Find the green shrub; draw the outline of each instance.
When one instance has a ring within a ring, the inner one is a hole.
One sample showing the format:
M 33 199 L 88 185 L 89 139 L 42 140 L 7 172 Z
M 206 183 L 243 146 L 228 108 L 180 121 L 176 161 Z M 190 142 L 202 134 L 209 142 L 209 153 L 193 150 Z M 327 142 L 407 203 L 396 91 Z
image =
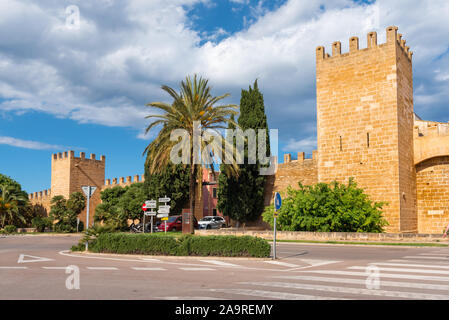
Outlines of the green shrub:
M 4 228 L 4 232 L 8 234 L 15 233 L 17 229 L 16 226 L 12 225 L 6 225 Z
M 321 183 L 311 186 L 303 186 L 300 182 L 298 191 L 289 187 L 285 198 L 283 199 L 281 208 L 278 212 L 277 225 L 277 230 L 289 231 L 332 232 L 367 232 L 378 233 L 383 232 L 383 227 L 388 224 L 382 216 L 382 208 L 385 203 L 372 202 L 364 192 L 363 189 L 358 188 L 353 179 L 350 179 L 348 185 L 341 184 L 337 182 L 333 182 L 329 184 Z M 273 205 L 266 207 L 262 219 L 273 227 L 273 218 L 274 210 Z
M 261 238 L 246 236 L 242 237 L 230 236 L 197 236 L 185 235 L 180 237 L 145 234 L 111 233 L 104 233 L 99 235 L 96 239 L 90 242 L 89 246 L 89 250 L 93 252 L 102 253 L 137 254 L 158 255 L 187 256 L 189 255 L 200 256 L 230 256 L 235 257 L 239 256 L 250 257 L 269 257 L 271 248 L 268 242 Z M 79 247 L 75 247 L 71 250 L 77 249 Z
M 33 218 L 31 222 L 32 222 L 32 226 L 37 229 L 35 230 L 38 232 L 44 232 L 46 227 L 50 228 L 52 226 L 52 222 L 50 218 L 38 216 L 37 216 Z

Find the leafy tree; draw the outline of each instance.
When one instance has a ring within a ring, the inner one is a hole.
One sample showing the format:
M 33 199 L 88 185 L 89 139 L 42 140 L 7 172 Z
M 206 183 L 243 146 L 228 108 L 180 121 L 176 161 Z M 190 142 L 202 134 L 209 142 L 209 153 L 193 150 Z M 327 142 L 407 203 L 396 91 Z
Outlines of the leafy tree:
M 283 199 L 281 208 L 278 212 L 277 224 L 278 230 L 287 231 L 333 232 L 371 232 L 378 233 L 383 232 L 383 227 L 388 224 L 383 217 L 381 209 L 386 204 L 382 202 L 372 202 L 360 187 L 359 189 L 354 179 L 350 179 L 348 185 L 341 184 L 337 182 L 333 182 L 329 184 L 321 183 L 311 186 L 303 186 L 300 182 L 298 191 L 289 186 Z M 273 227 L 273 219 L 274 209 L 272 204 L 265 209 L 262 219 Z
M 146 105 L 152 107 L 163 113 L 146 116 L 155 119 L 146 129 L 146 133 L 156 126 L 161 125 L 162 127 L 157 136 L 146 148 L 143 152 L 147 154 L 146 166 L 150 174 L 160 174 L 171 161 L 170 156 L 173 147 L 182 142 L 184 149 L 188 154 L 188 163 L 184 163 L 185 167 L 190 164 L 189 183 L 190 211 L 194 213 L 196 196 L 198 191 L 198 185 L 202 180 L 202 165 L 196 161 L 198 156 L 195 151 L 193 138 L 195 132 L 213 131 L 221 136 L 219 129 L 224 129 L 230 121 L 230 116 L 237 113 L 235 105 L 227 105 L 215 106 L 219 101 L 229 96 L 229 94 L 213 97 L 210 92 L 211 88 L 207 85 L 209 81 L 195 75 L 193 81 L 189 76 L 181 84 L 180 94 L 168 86 L 161 86 L 173 99 L 173 103 L 153 102 Z M 188 141 L 171 141 L 170 137 L 173 131 L 182 129 L 188 134 Z M 201 150 L 207 147 L 209 143 L 201 139 Z M 238 166 L 234 164 L 229 169 L 238 174 Z M 218 154 L 213 155 L 221 158 L 226 147 Z M 190 224 L 190 233 L 194 233 L 193 224 Z M 213 163 L 209 165 L 213 170 Z
M 156 200 L 161 197 L 169 196 L 171 200 L 170 204 L 171 208 L 171 212 L 177 213 L 181 213 L 184 206 L 189 201 L 190 171 L 190 166 L 177 165 L 169 163 L 165 169 L 159 174 L 150 174 L 147 166 L 145 169 L 145 181 L 144 183 L 147 196 L 147 200 L 152 199 Z
M 226 169 L 227 165 L 221 165 L 221 173 L 219 178 L 218 199 L 217 207 L 223 214 L 240 223 L 245 223 L 249 221 L 253 221 L 260 217 L 263 210 L 265 182 L 266 177 L 260 174 L 261 163 L 258 158 L 255 164 L 249 164 L 248 157 L 248 146 L 245 146 L 245 153 L 244 164 L 239 164 L 239 173 L 238 177 L 228 175 Z M 257 133 L 260 128 L 266 130 L 265 140 L 267 144 L 266 156 L 270 156 L 270 151 L 267 118 L 265 112 L 263 96 L 259 90 L 257 80 L 254 83 L 253 88 L 249 87 L 249 90 L 242 90 L 240 104 L 240 115 L 238 120 L 238 124 L 242 130 L 253 129 Z M 258 142 L 258 137 L 256 134 L 256 145 Z
M 9 186 L 6 184 L 2 184 L 4 185 L 0 185 L 0 224 L 2 228 L 7 224 L 13 225 L 15 221 L 19 220 L 24 223 L 26 222 L 25 218 L 23 217 L 22 212 L 26 205 L 28 200 L 23 193 L 19 191 L 13 186 Z
M 77 227 L 77 218 L 80 213 L 84 210 L 86 204 L 86 200 L 84 196 L 81 192 L 75 192 L 70 195 L 69 199 L 65 199 L 64 196 L 59 195 L 52 198 L 51 203 L 50 217 L 55 221 L 54 226 L 55 231 L 60 232 L 75 232 Z
M 101 192 L 102 203 L 96 207 L 94 218 L 94 222 L 100 222 L 114 230 L 125 230 L 129 227 L 127 223 L 128 219 L 142 219 L 142 204 L 147 200 L 147 196 L 145 186 L 143 183 L 135 183 L 129 186 L 123 187 L 118 186 L 106 189 Z

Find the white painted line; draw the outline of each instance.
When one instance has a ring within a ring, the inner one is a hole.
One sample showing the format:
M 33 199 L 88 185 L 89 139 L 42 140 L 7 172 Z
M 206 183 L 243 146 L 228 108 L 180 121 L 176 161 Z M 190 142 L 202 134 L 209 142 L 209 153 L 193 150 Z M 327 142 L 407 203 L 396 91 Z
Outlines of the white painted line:
M 153 299 L 162 300 L 225 300 L 221 298 L 211 297 L 193 297 L 195 296 L 185 297 L 168 296 L 166 297 L 156 297 Z
M 406 256 L 402 258 L 407 259 L 423 259 L 440 260 L 444 260 L 449 261 L 449 258 L 439 257 L 422 256 Z
M 442 256 L 449 257 L 449 252 L 447 253 L 422 253 L 418 255 L 431 256 Z
M 299 283 L 270 282 L 241 282 L 241 284 L 249 285 L 264 286 L 280 288 L 311 290 L 340 293 L 359 295 L 377 296 L 399 298 L 411 299 L 442 300 L 449 300 L 449 295 L 430 294 L 395 291 L 375 290 L 360 288 L 337 287 L 333 286 L 316 285 Z
M 423 270 L 419 269 L 403 268 L 394 268 L 382 267 L 378 267 L 380 271 L 404 272 L 407 273 L 421 273 L 434 274 L 449 275 L 449 271 L 441 270 Z M 358 266 L 352 266 L 354 267 L 350 267 L 347 269 L 354 270 L 366 270 L 366 267 Z
M 329 264 L 338 263 L 343 261 L 338 261 L 324 260 L 306 259 L 300 259 L 301 261 L 310 265 L 313 267 L 326 265 Z
M 215 271 L 215 269 L 207 268 L 178 268 L 185 271 Z
M 284 266 L 292 268 L 296 268 L 301 267 L 297 265 L 284 262 L 276 261 L 265 261 L 263 262 L 268 263 L 276 265 Z
M 132 267 L 133 270 L 142 271 L 163 271 L 167 269 L 161 268 L 154 268 L 138 267 Z
M 206 263 L 210 263 L 218 266 L 229 267 L 241 267 L 241 266 L 234 264 L 217 260 L 199 260 Z
M 409 267 L 426 268 L 445 269 L 449 269 L 449 267 L 447 264 L 446 266 L 438 265 L 419 264 L 415 264 L 399 263 L 372 263 L 369 265 L 373 265 L 380 266 L 378 265 L 391 266 L 398 266 Z
M 364 286 L 366 285 L 366 279 L 339 278 L 316 277 L 312 276 L 274 276 L 273 278 L 310 281 L 325 282 L 337 283 L 360 284 Z M 381 287 L 391 287 L 414 288 L 418 289 L 439 290 L 449 290 L 449 285 L 428 284 L 424 283 L 408 282 L 395 282 L 391 281 L 381 280 L 380 283 Z
M 28 267 L 21 267 L 5 266 L 0 266 L 0 269 L 28 269 Z
M 66 267 L 42 267 L 42 269 L 53 270 L 65 270 L 68 268 Z
M 250 296 L 254 296 L 273 299 L 288 300 L 346 300 L 348 299 L 340 298 L 327 297 L 308 295 L 291 293 L 270 291 L 255 290 L 243 289 L 209 289 L 214 292 L 218 292 L 228 294 L 233 294 Z
M 118 270 L 118 268 L 114 267 L 87 267 L 87 269 L 92 270 Z
M 384 273 L 380 273 L 380 278 L 384 278 L 407 279 L 415 280 L 438 281 L 449 281 L 449 277 L 427 276 L 415 275 L 393 274 Z M 369 275 L 365 272 L 354 272 L 348 271 L 326 270 L 307 270 L 301 272 L 312 273 L 324 274 L 331 275 L 341 275 L 356 276 L 360 276 L 365 278 Z
M 17 262 L 18 263 L 28 263 L 37 262 L 50 261 L 54 261 L 54 259 L 47 258 L 34 256 L 22 254 L 21 253 Z M 26 259 L 28 258 L 32 258 L 30 259 Z M 27 258 L 25 258 L 26 256 Z
M 158 259 L 150 258 L 139 258 L 142 260 L 148 262 L 152 262 L 161 263 L 162 261 Z

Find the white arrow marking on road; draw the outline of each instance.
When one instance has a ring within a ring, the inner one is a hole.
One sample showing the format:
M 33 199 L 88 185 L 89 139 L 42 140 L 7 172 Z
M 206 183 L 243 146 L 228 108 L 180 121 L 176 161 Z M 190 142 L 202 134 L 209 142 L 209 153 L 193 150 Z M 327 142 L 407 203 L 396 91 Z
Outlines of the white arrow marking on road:
M 54 259 L 47 258 L 34 256 L 29 255 L 21 254 L 18 259 L 17 263 L 24 263 L 37 262 L 50 261 L 54 261 Z M 29 257 L 33 259 L 31 259 L 25 260 L 25 257 Z

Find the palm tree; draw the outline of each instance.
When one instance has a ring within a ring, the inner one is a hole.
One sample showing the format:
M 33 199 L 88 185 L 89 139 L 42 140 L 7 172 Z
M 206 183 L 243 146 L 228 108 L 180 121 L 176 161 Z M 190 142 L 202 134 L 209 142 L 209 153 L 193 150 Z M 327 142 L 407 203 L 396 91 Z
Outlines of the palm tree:
M 182 145 L 187 151 L 188 163 L 183 162 L 184 166 L 190 165 L 190 181 L 189 190 L 191 214 L 194 214 L 197 186 L 200 186 L 199 192 L 200 198 L 202 191 L 202 161 L 198 163 L 199 155 L 192 138 L 196 132 L 214 131 L 214 134 L 220 137 L 222 142 L 220 152 L 210 154 L 214 159 L 221 158 L 226 155 L 226 159 L 232 159 L 232 163 L 229 167 L 232 175 L 238 175 L 238 167 L 233 156 L 229 154 L 226 141 L 218 130 L 228 128 L 228 122 L 238 126 L 230 116 L 238 114 L 238 106 L 232 104 L 216 106 L 217 102 L 229 96 L 229 93 L 214 98 L 210 93 L 211 89 L 208 85 L 208 80 L 194 76 L 193 80 L 188 76 L 181 84 L 180 93 L 165 85 L 161 88 L 173 98 L 172 104 L 160 102 L 153 102 L 146 105 L 159 110 L 162 114 L 153 114 L 146 117 L 156 119 L 146 129 L 147 134 L 154 126 L 163 125 L 158 135 L 146 148 L 144 152 L 147 156 L 146 165 L 149 169 L 150 174 L 158 174 L 169 164 L 171 151 L 178 142 L 170 139 L 172 132 L 180 129 L 185 130 L 189 139 Z M 201 139 L 200 150 L 204 150 L 209 144 Z M 193 223 L 190 223 L 190 233 L 194 233 Z M 209 167 L 213 170 L 213 163 L 208 163 Z
M 0 215 L 1 227 L 3 228 L 7 222 L 11 225 L 15 219 L 18 219 L 25 223 L 26 222 L 24 217 L 19 210 L 24 207 L 27 201 L 27 200 L 23 194 L 16 192 L 10 192 L 14 190 L 6 185 L 0 185 Z

